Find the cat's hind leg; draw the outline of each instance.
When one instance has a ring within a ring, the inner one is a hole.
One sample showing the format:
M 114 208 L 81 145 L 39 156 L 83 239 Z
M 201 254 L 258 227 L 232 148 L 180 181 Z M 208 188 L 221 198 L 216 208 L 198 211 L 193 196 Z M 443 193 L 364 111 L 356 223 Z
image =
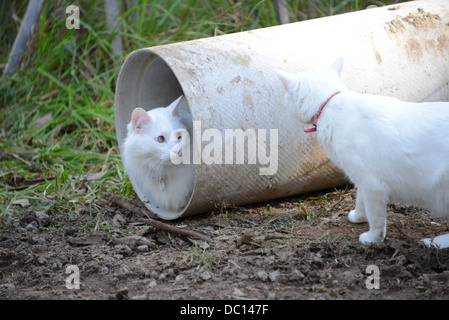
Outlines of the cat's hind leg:
M 364 243 L 377 242 L 381 242 L 384 240 L 386 233 L 386 222 L 387 214 L 386 210 L 388 199 L 388 195 L 384 190 L 376 188 L 361 188 L 359 191 L 363 197 L 363 201 L 367 219 L 369 223 L 370 228 L 368 232 L 361 234 L 359 238 L 360 242 Z
M 355 209 L 350 211 L 348 215 L 348 218 L 351 223 L 363 223 L 368 221 L 366 215 L 362 193 L 358 191 L 357 194 L 356 201 L 356 205 Z

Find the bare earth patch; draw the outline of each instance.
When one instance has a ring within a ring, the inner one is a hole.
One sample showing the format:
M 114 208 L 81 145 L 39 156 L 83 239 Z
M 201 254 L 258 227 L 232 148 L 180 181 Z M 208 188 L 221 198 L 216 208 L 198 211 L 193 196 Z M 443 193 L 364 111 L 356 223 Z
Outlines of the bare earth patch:
M 449 249 L 426 248 L 419 240 L 449 232 L 449 221 L 434 219 L 424 210 L 398 205 L 389 205 L 387 240 L 380 245 L 360 245 L 358 235 L 368 229 L 368 224 L 352 225 L 347 218 L 348 211 L 354 207 L 355 190 L 338 190 L 332 192 L 289 198 L 240 208 L 220 207 L 214 212 L 167 223 L 212 235 L 213 240 L 207 243 L 163 232 L 137 222 L 137 217 L 104 201 L 96 201 L 95 206 L 102 208 L 102 219 L 107 221 L 112 230 L 98 228 L 99 217 L 90 214 L 87 210 L 76 215 L 43 215 L 28 207 L 20 217 L 5 217 L 0 220 L 0 299 L 221 299 L 265 299 L 449 299 Z M 67 289 L 66 280 L 72 274 L 65 269 L 72 264 L 79 269 L 79 289 Z M 369 289 L 369 285 L 376 283 L 367 267 L 372 265 L 379 270 L 379 288 Z

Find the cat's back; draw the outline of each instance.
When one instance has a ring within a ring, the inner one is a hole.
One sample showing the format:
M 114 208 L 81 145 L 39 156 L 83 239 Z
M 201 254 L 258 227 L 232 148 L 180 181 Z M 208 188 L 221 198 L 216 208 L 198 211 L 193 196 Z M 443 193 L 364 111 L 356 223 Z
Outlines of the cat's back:
M 335 103 L 318 123 L 318 137 L 328 153 L 334 155 L 334 159 L 344 167 L 368 167 L 380 174 L 387 171 L 391 174 L 402 172 L 406 173 L 411 171 L 428 172 L 428 167 L 441 168 L 441 163 L 448 163 L 449 155 L 449 102 L 414 103 L 406 102 L 390 97 L 353 93 L 341 93 Z
M 387 134 L 414 135 L 424 135 L 435 134 L 435 130 L 449 133 L 449 102 L 432 102 L 416 103 L 403 101 L 392 97 L 366 94 L 352 93 L 342 95 L 341 108 L 346 118 L 353 126 L 377 131 L 382 135 L 382 131 Z

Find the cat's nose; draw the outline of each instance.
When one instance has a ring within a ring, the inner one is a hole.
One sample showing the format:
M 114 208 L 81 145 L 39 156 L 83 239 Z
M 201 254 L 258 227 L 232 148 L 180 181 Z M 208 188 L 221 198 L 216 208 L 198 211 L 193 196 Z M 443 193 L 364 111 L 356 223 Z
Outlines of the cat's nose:
M 173 153 L 180 157 L 182 157 L 182 148 L 176 149 L 178 148 L 173 148 L 172 151 Z

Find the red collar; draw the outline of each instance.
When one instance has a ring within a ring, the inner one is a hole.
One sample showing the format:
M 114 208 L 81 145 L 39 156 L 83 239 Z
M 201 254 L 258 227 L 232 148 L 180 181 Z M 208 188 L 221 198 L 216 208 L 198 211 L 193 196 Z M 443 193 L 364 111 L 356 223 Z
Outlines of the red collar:
M 309 129 L 305 129 L 304 132 L 308 133 L 315 132 L 316 130 L 317 123 L 318 119 L 321 114 L 322 111 L 329 101 L 335 96 L 340 93 L 342 92 L 340 91 L 339 91 L 330 96 L 324 103 L 316 114 L 314 115 L 313 120 L 313 125 L 314 127 Z

